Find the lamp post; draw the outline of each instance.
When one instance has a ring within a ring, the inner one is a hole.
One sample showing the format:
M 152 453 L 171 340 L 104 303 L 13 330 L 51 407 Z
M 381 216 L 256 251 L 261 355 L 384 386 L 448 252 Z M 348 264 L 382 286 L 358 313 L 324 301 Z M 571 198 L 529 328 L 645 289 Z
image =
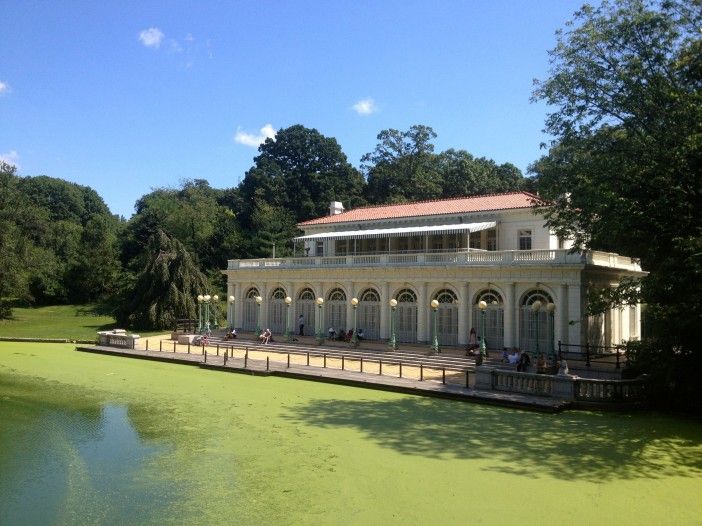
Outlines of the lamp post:
M 318 328 L 317 339 L 320 345 L 324 339 L 323 328 L 323 321 L 324 323 L 323 317 L 322 308 L 324 301 L 323 297 L 318 297 L 315 301 L 318 307 L 318 320 L 317 324 Z
M 555 349 L 554 342 L 554 318 L 555 304 L 549 301 L 546 306 L 547 311 L 549 316 L 550 325 L 549 336 L 549 357 L 553 365 L 557 364 L 556 363 Z
M 204 296 L 201 294 L 197 296 L 198 306 L 198 326 L 197 333 L 201 333 L 203 329 L 202 304 L 204 300 Z
M 235 296 L 232 295 L 228 297 L 229 303 L 229 312 L 230 310 L 229 316 L 231 328 L 235 328 L 235 300 L 236 300 Z
M 537 300 L 533 302 L 531 307 L 534 313 L 535 319 L 536 348 L 535 352 L 537 356 L 540 354 L 539 341 L 539 312 L 541 308 L 542 304 L 540 300 Z
M 431 301 L 430 306 L 432 310 L 433 322 L 433 335 L 431 348 L 433 352 L 439 353 L 440 349 L 439 344 L 437 332 L 437 315 L 439 304 L 439 302 L 435 299 Z
M 357 324 L 357 308 L 359 301 L 356 297 L 351 298 L 351 303 L 353 311 L 353 333 L 351 339 L 351 343 L 354 347 L 358 347 Z
M 396 350 L 397 346 L 395 329 L 396 331 L 395 323 L 395 319 L 396 309 L 398 302 L 394 298 L 389 301 L 389 305 L 391 309 L 390 326 L 391 335 L 390 336 L 389 345 L 392 350 Z
M 289 329 L 289 322 L 290 306 L 292 302 L 292 298 L 288 296 L 283 299 L 286 305 L 285 324 L 285 338 L 287 342 L 291 342 L 292 338 Z
M 218 307 L 219 296 L 215 294 L 212 298 L 212 310 L 214 321 L 214 327 L 217 328 L 219 327 L 217 319 L 217 315 Z
M 210 333 L 210 307 L 211 295 L 207 294 L 203 296 L 204 306 L 204 326 L 203 328 L 205 333 Z
M 256 335 L 257 337 L 260 333 L 261 335 L 260 318 L 260 312 L 261 306 L 263 299 L 261 296 L 255 296 L 255 301 L 257 305 L 256 316 Z
M 481 314 L 481 340 L 479 348 L 479 359 L 480 363 L 476 365 L 482 365 L 484 359 L 486 355 L 486 349 L 485 320 L 487 304 L 483 299 L 478 304 Z

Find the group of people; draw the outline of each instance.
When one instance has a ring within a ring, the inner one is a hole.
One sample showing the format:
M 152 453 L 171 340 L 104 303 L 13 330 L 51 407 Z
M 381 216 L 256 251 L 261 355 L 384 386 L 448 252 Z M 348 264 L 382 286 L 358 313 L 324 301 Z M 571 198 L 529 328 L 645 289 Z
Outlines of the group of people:
M 531 364 L 531 359 L 529 355 L 526 351 L 522 350 L 521 354 L 517 348 L 513 348 L 511 353 L 505 348 L 503 351 L 502 362 L 505 363 L 517 366 L 517 371 L 522 372 L 526 372 Z
M 350 342 L 353 337 L 354 330 L 345 331 L 344 329 L 340 329 L 337 331 L 332 327 L 330 327 L 327 332 L 328 332 L 328 339 L 337 341 Z M 363 329 L 358 329 L 356 336 L 358 340 L 364 339 Z

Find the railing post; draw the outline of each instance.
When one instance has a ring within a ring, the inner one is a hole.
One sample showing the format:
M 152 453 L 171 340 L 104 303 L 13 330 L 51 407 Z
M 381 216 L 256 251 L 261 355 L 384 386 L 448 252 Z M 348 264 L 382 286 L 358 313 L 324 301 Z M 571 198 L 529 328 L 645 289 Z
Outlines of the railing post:
M 382 375 L 382 359 L 379 359 L 379 375 Z
M 226 349 L 223 356 L 224 362 L 225 367 L 227 364 L 228 353 Z
M 325 352 L 323 355 L 323 368 L 326 368 L 327 364 L 327 355 Z
M 217 343 L 216 348 L 216 352 L 218 357 L 219 355 L 220 350 L 219 343 Z
M 203 348 L 204 359 L 204 363 L 207 363 L 207 353 Z
M 244 367 L 245 369 L 247 368 L 248 356 L 248 348 L 245 349 L 244 363 Z
M 306 365 L 309 366 L 310 364 L 310 354 L 308 351 L 306 354 Z
M 149 349 L 149 341 L 147 338 L 146 343 L 146 349 L 144 350 L 148 351 Z
M 269 356 L 266 356 L 266 371 L 269 371 Z
M 363 370 L 363 356 L 361 356 L 360 361 L 360 371 L 362 374 Z
M 288 351 L 287 356 L 287 368 L 290 368 L 290 354 Z
M 345 370 L 345 357 L 346 356 L 342 355 L 342 371 Z
M 173 345 L 173 350 L 174 354 L 176 352 L 176 348 L 177 342 L 174 342 Z
M 589 367 L 590 367 L 590 349 L 589 342 L 586 342 L 586 366 Z
M 399 365 L 399 377 L 402 378 L 402 362 L 400 362 Z
M 420 381 L 423 381 L 423 364 L 420 364 Z
M 617 345 L 616 350 L 616 368 L 619 369 L 620 367 L 620 349 Z
M 442 369 L 442 384 L 446 384 L 446 371 L 444 366 Z
M 188 354 L 190 354 L 190 346 L 191 348 L 190 340 L 188 340 L 187 351 Z

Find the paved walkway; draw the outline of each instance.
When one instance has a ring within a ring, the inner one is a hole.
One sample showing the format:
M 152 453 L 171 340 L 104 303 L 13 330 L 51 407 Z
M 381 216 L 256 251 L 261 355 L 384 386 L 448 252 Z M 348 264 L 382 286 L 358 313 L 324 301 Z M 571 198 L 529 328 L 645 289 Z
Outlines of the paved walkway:
M 418 395 L 439 397 L 548 412 L 558 412 L 570 406 L 569 402 L 550 398 L 502 392 L 477 390 L 473 388 L 475 366 L 473 361 L 465 358 L 457 362 L 458 356 L 442 356 L 384 350 L 317 347 L 311 349 L 300 345 L 290 349 L 280 345 L 265 346 L 249 342 L 239 341 L 225 351 L 221 345 L 219 351 L 211 346 L 206 349 L 190 346 L 189 353 L 186 346 L 161 341 L 155 350 L 146 348 L 133 350 L 91 345 L 80 345 L 75 350 L 87 352 L 177 363 L 238 373 L 258 375 L 271 375 L 394 391 Z

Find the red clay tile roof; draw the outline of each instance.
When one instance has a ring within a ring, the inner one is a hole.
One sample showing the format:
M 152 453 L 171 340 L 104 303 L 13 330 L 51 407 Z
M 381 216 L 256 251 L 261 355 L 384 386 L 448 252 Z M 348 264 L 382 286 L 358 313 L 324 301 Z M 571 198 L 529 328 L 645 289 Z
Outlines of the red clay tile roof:
M 453 214 L 499 210 L 529 208 L 534 205 L 534 201 L 542 202 L 536 195 L 526 192 L 510 192 L 512 193 L 494 194 L 401 204 L 371 206 L 354 209 L 332 216 L 326 216 L 298 223 L 298 227 L 336 223 L 355 222 L 394 218 L 411 217 L 444 214 Z

